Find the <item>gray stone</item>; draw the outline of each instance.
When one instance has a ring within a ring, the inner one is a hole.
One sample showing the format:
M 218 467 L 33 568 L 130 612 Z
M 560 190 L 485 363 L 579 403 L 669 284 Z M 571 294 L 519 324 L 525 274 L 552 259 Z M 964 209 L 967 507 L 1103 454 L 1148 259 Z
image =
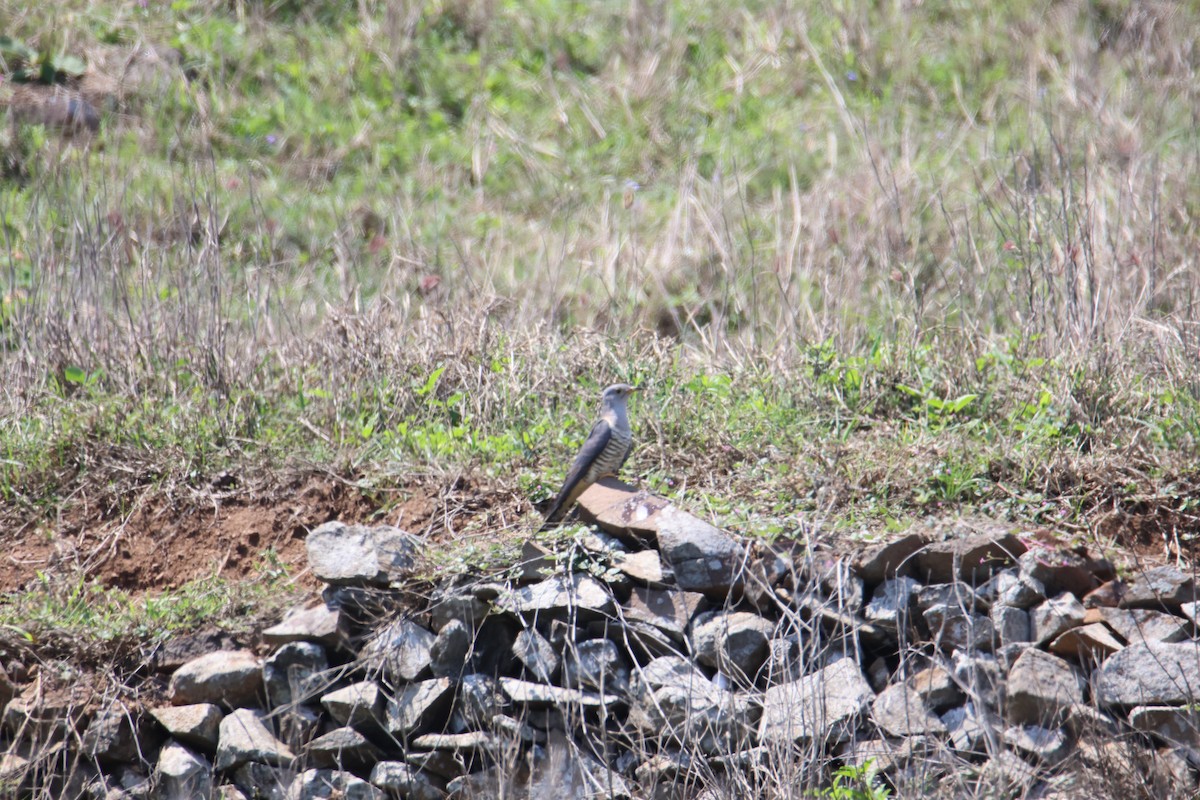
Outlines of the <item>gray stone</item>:
M 472 731 L 467 733 L 454 734 L 429 733 L 416 737 L 413 741 L 413 745 L 420 749 L 435 750 L 464 751 L 470 753 L 492 751 L 497 750 L 497 742 L 489 733 L 481 731 Z
M 1193 707 L 1159 706 L 1137 706 L 1130 711 L 1129 722 L 1135 729 L 1155 736 L 1166 744 L 1200 751 L 1200 710 Z
M 377 683 L 373 681 L 362 681 L 321 696 L 321 703 L 337 723 L 342 726 L 349 726 L 366 733 L 375 733 L 382 729 L 384 709 L 387 704 L 387 698 Z
M 997 573 L 977 590 L 977 595 L 991 605 L 1002 605 L 1027 610 L 1047 598 L 1044 584 L 1034 578 L 1024 575 L 1013 569 L 1008 569 Z
M 616 702 L 617 696 L 608 694 L 602 695 L 578 690 L 524 681 L 512 678 L 502 677 L 500 683 L 506 695 L 515 703 L 536 706 L 571 706 L 598 707 Z
M 1140 705 L 1181 705 L 1194 702 L 1200 690 L 1200 646 L 1195 642 L 1173 643 L 1152 642 L 1140 644 L 1132 644 L 1107 659 L 1098 671 L 1097 698 L 1103 705 L 1133 706 Z
M 1028 649 L 1023 652 L 1008 672 L 1007 712 L 1010 720 L 1016 724 L 1054 726 L 1065 720 L 1073 708 L 1083 702 L 1084 681 L 1077 671 L 1063 659 L 1036 649 Z
M 360 770 L 380 760 L 383 756 L 383 752 L 361 733 L 353 728 L 343 727 L 333 730 L 311 741 L 307 747 L 307 753 L 313 765 L 320 768 L 330 768 Z
M 994 705 L 998 688 L 1004 680 L 1006 673 L 995 656 L 984 653 L 970 653 L 963 650 L 953 654 L 951 664 L 955 682 L 967 694 L 968 699 L 983 705 Z
M 942 664 L 934 664 L 913 674 L 908 680 L 908 684 L 933 711 L 942 711 L 963 701 L 963 695 L 951 672 Z
M 1010 533 L 995 533 L 964 536 L 928 544 L 915 554 L 917 577 L 928 583 L 944 583 L 960 580 L 975 584 L 984 581 L 996 570 L 1012 564 L 1027 549 L 1020 539 Z
M 654 586 L 661 585 L 670 575 L 669 570 L 665 570 L 658 552 L 654 550 L 644 550 L 633 553 L 616 553 L 612 555 L 612 566 L 629 577 L 637 581 Z
M 748 612 L 715 612 L 699 616 L 693 624 L 691 635 L 693 648 L 698 661 L 733 677 L 753 680 L 769 654 L 769 641 L 775 627 L 774 623 Z
M 213 788 L 212 767 L 207 759 L 176 742 L 169 742 L 160 750 L 156 766 L 155 795 L 156 800 L 192 800 L 211 797 Z
M 1056 764 L 1064 759 L 1070 752 L 1070 744 L 1062 728 L 1048 728 L 1036 725 L 1025 725 L 1023 726 L 1010 726 L 1003 732 L 1003 741 L 1015 750 L 1046 764 Z
M 521 631 L 517 634 L 512 650 L 514 655 L 521 663 L 529 674 L 539 682 L 550 683 L 554 681 L 560 666 L 560 660 L 555 648 L 535 629 L 529 628 Z
M 249 651 L 218 651 L 194 659 L 185 664 L 172 675 L 168 689 L 172 705 L 185 705 L 201 703 L 212 703 L 233 708 L 254 703 L 262 687 L 262 663 Z
M 456 620 L 472 629 L 478 628 L 487 617 L 490 611 L 490 605 L 477 597 L 473 592 L 463 590 L 457 591 L 441 590 L 436 593 L 429 609 L 431 623 L 434 630 L 439 632 L 450 620 Z
M 222 720 L 219 727 L 219 737 L 215 765 L 218 770 L 229 770 L 247 762 L 254 762 L 271 765 L 289 765 L 295 757 L 293 752 L 282 742 L 278 740 L 267 726 L 267 717 L 260 711 L 249 709 L 237 709 Z
M 570 688 L 595 690 L 607 695 L 624 694 L 628 691 L 629 671 L 628 661 L 613 642 L 607 639 L 594 639 L 581 642 L 568 650 L 564 657 L 564 684 Z
M 440 781 L 451 780 L 464 774 L 470 765 L 459 755 L 449 751 L 435 751 L 421 752 L 410 750 L 404 754 L 404 762 Z
M 320 675 L 330 667 L 324 648 L 317 644 L 305 641 L 296 641 L 281 646 L 264 662 L 262 670 L 268 705 L 273 708 L 291 704 L 305 702 L 325 689 L 327 681 Z
M 337 647 L 345 645 L 347 641 L 347 622 L 341 609 L 320 603 L 311 607 L 292 611 L 284 617 L 283 621 L 262 631 L 263 639 L 269 645 L 277 648 L 294 642 L 309 642 L 328 647 Z
M 763 743 L 784 744 L 811 740 L 840 741 L 845 738 L 875 696 L 857 664 L 853 659 L 844 658 L 821 670 L 797 681 L 769 688 L 765 695 L 758 737 Z
M 974 612 L 980 609 L 980 599 L 974 588 L 963 582 L 942 583 L 920 586 L 915 593 L 917 609 L 924 615 L 931 609 L 942 607 L 950 607 L 966 612 Z
M 272 711 L 278 733 L 278 737 L 294 750 L 304 747 L 317 733 L 321 726 L 328 718 L 320 706 L 304 705 L 296 705 Z
M 1174 643 L 1183 641 L 1189 637 L 1182 618 L 1152 609 L 1125 609 L 1101 608 L 1099 612 L 1102 620 L 1127 642 L 1131 644 L 1150 642 L 1159 642 Z
M 1006 605 L 993 605 L 990 614 L 995 633 L 1001 645 L 1005 645 L 1021 642 L 1029 642 L 1031 638 L 1031 623 L 1029 613 L 1023 609 Z
M 1070 629 L 1081 626 L 1084 622 L 1085 610 L 1083 606 L 1075 596 L 1068 593 L 1063 593 L 1034 608 L 1030 615 L 1033 638 L 1036 643 L 1045 644 Z
M 901 737 L 923 734 L 940 734 L 946 731 L 945 726 L 938 717 L 931 712 L 919 694 L 907 685 L 900 683 L 886 688 L 875 698 L 872 708 L 872 714 L 875 721 L 886 734 Z
M 199 704 L 155 708 L 150 711 L 151 716 L 173 737 L 182 743 L 198 748 L 207 753 L 213 752 L 217 746 L 219 725 L 223 714 L 215 704 Z
M 452 682 L 444 677 L 405 686 L 387 705 L 387 730 L 394 736 L 399 738 L 408 737 L 432 727 L 445 720 L 448 715 L 452 696 Z
M 897 631 L 907 620 L 912 608 L 914 595 L 923 587 L 919 582 L 911 578 L 904 576 L 888 580 L 878 586 L 864 611 L 864 615 L 867 620 Z
M 1068 630 L 1048 644 L 1051 652 L 1065 657 L 1078 659 L 1082 662 L 1101 662 L 1110 655 L 1120 650 L 1124 647 L 1103 623 L 1092 623 Z
M 865 593 L 864 581 L 855 573 L 850 565 L 841 559 L 814 559 L 810 561 L 809 567 L 819 587 L 827 599 L 827 603 L 841 611 L 857 614 L 862 610 Z
M 995 642 L 995 631 L 991 618 L 981 614 L 964 611 L 960 605 L 939 604 L 927 608 L 923 615 L 933 641 L 942 649 L 948 652 L 966 651 L 971 652 L 981 651 L 988 652 L 993 649 Z
M 665 656 L 653 660 L 636 672 L 631 680 L 630 722 L 644 735 L 669 738 L 689 748 L 695 748 L 707 755 L 713 756 L 738 750 L 750 739 L 755 711 L 746 698 L 718 687 L 686 659 L 676 656 Z
M 422 548 L 419 538 L 397 528 L 386 525 L 371 527 L 333 522 L 329 522 L 313 530 L 305 540 L 310 568 L 317 578 L 329 584 L 356 586 L 368 585 L 385 587 L 403 581 L 414 573 Z
M 1111 567 L 1070 550 L 1036 545 L 1018 559 L 1021 577 L 1040 583 L 1049 597 L 1066 592 L 1081 597 L 1096 588 L 1101 582 L 1097 575 L 1097 570 L 1106 570 L 1111 574 Z
M 661 590 L 639 587 L 634 587 L 629 600 L 624 609 L 624 616 L 630 620 L 645 622 L 663 631 L 678 641 L 682 642 L 689 625 L 704 601 L 703 594 L 676 590 Z
M 949 710 L 940 718 L 947 729 L 951 746 L 961 753 L 976 753 L 988 751 L 986 742 L 994 733 L 997 724 L 986 711 L 980 712 L 973 703 L 968 703 L 963 706 Z
M 380 669 L 384 678 L 394 685 L 415 681 L 431 674 L 431 649 L 436 637 L 432 633 L 408 619 L 399 619 L 390 623 L 373 636 L 362 649 L 360 656 L 368 667 L 376 667 Z
M 327 769 L 310 769 L 296 776 L 286 795 L 286 800 L 386 800 L 385 793 L 350 772 Z
M 659 551 L 674 573 L 677 585 L 687 591 L 697 591 L 711 596 L 724 597 L 730 590 L 740 586 L 746 557 L 745 550 L 732 537 L 711 525 L 669 505 L 660 512 L 657 523 Z
M 446 793 L 443 781 L 435 779 L 422 770 L 417 769 L 406 763 L 393 761 L 379 761 L 370 772 L 370 783 L 392 795 L 411 800 L 444 800 Z
M 458 711 L 470 727 L 483 728 L 489 725 L 508 709 L 507 698 L 497 680 L 487 675 L 472 674 L 464 676 L 459 684 L 457 701 Z
M 1038 776 L 1038 769 L 1007 749 L 992 756 L 982 769 L 980 783 L 993 793 L 1000 790 L 1001 794 L 990 794 L 986 796 L 1021 797 L 1034 784 Z
M 460 621 L 452 619 L 442 627 L 430 648 L 430 667 L 434 677 L 446 677 L 456 680 L 468 671 L 468 661 L 472 645 L 472 634 L 469 628 Z
M 866 582 L 877 584 L 889 579 L 911 572 L 915 565 L 912 556 L 928 543 L 927 537 L 917 534 L 906 534 L 890 541 L 870 546 L 854 556 L 853 565 Z
M 535 616 L 541 614 L 589 613 L 594 614 L 609 614 L 614 608 L 611 595 L 605 586 L 595 578 L 582 573 L 575 573 L 568 576 L 557 575 L 539 583 L 506 593 L 497 598 L 497 605 L 505 611 L 522 616 Z
M 1125 586 L 1119 605 L 1123 608 L 1141 608 L 1179 610 L 1183 604 L 1197 601 L 1195 581 L 1192 576 L 1172 566 L 1160 566 L 1143 570 L 1132 577 Z
M 233 774 L 233 783 L 251 800 L 285 800 L 288 790 L 295 778 L 295 770 L 290 768 L 276 767 L 261 763 L 249 762 L 240 766 Z
M 144 751 L 149 749 L 150 743 L 141 716 L 135 716 L 133 711 L 117 707 L 99 713 L 90 721 L 82 736 L 82 750 L 87 755 L 104 763 L 133 762 Z

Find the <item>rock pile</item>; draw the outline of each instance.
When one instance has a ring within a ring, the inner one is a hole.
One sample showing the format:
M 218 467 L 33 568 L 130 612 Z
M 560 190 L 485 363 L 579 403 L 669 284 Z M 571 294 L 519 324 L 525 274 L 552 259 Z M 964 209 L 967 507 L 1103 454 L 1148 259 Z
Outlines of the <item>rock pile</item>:
M 104 771 L 87 796 L 109 798 L 477 798 L 655 798 L 794 797 L 826 785 L 838 766 L 860 767 L 906 796 L 1193 797 L 1200 754 L 1195 697 L 1200 685 L 1195 579 L 1174 567 L 1154 567 L 1118 578 L 1110 564 L 1039 535 L 963 527 L 894 539 L 839 558 L 790 547 L 747 544 L 655 498 L 612 484 L 593 487 L 581 503 L 599 527 L 555 548 L 530 543 L 508 582 L 448 580 L 417 598 L 411 579 L 421 560 L 421 542 L 394 527 L 322 526 L 308 537 L 310 569 L 327 584 L 321 603 L 296 611 L 262 634 L 268 653 L 217 649 L 175 668 L 169 684 L 170 705 L 147 710 L 115 709 L 92 718 L 79 744 Z M 45 722 L 35 702 L 19 694 L 5 708 L 2 724 L 11 742 Z

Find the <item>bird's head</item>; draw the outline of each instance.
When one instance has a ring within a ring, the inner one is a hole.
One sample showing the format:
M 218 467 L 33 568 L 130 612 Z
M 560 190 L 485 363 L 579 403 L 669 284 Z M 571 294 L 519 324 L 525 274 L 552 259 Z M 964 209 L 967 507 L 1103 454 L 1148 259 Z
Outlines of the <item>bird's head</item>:
M 633 393 L 640 391 L 640 388 L 626 383 L 620 383 L 611 385 L 604 389 L 601 396 L 603 406 L 614 407 L 618 405 L 623 405 Z

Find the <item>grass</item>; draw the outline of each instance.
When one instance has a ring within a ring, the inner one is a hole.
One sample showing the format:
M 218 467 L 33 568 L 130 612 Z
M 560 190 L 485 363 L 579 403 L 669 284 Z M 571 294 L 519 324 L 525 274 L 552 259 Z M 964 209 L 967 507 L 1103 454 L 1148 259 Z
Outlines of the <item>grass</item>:
M 57 77 L 96 102 L 104 120 L 96 138 L 71 141 L 43 126 L 2 124 L 0 199 L 0 518 L 49 525 L 82 497 L 115 508 L 144 493 L 205 492 L 225 472 L 243 481 L 314 467 L 346 477 L 382 498 L 408 475 L 448 484 L 464 473 L 511 498 L 464 529 L 523 537 L 587 430 L 599 388 L 617 379 L 649 387 L 633 411 L 639 445 L 627 469 L 647 486 L 746 534 L 880 537 L 933 515 L 979 514 L 1055 528 L 1104 546 L 1151 547 L 1176 558 L 1192 551 L 1199 390 L 1196 362 L 1197 86 L 1191 40 L 1200 20 L 1192 7 L 1097 2 L 1021 2 L 990 9 L 947 3 L 712 6 L 683 1 L 631 10 L 574 2 L 425 4 L 77 0 L 47 6 L 0 8 L 4 31 L 48 58 L 85 61 L 88 74 Z M 1 68 L 0 102 L 9 116 L 31 90 Z M 486 542 L 452 557 L 474 565 L 508 551 Z M 89 586 L 86 576 L 64 576 L 59 595 Z M 16 598 L 9 618 L 39 615 Z

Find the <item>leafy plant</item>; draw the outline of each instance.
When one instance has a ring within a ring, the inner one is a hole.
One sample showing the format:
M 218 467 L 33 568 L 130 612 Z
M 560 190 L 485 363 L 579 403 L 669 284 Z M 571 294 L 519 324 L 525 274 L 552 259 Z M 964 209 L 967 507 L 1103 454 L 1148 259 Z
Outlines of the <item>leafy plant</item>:
M 816 792 L 814 796 L 831 800 L 886 800 L 891 797 L 891 791 L 879 780 L 877 768 L 872 758 L 861 765 L 845 765 L 837 769 L 833 774 L 833 781 L 831 785 Z
M 0 36 L 0 56 L 9 69 L 13 80 L 19 83 L 38 83 L 48 85 L 60 83 L 82 76 L 86 70 L 86 64 L 80 57 L 62 52 L 39 51 L 31 47 L 21 40 L 8 36 Z

